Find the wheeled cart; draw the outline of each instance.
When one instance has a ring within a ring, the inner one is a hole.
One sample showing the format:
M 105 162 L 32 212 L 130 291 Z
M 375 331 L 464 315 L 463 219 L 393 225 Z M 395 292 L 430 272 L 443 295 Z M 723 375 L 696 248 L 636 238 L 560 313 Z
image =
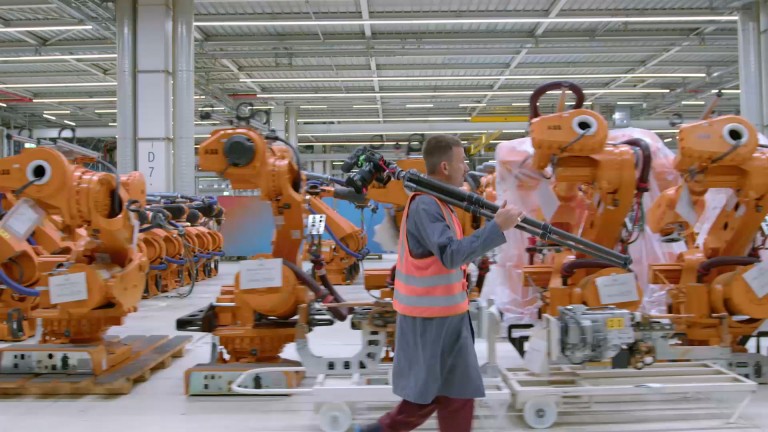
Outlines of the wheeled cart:
M 535 375 L 525 369 L 504 369 L 502 375 L 512 394 L 511 412 L 522 416 L 526 424 L 535 429 L 547 429 L 557 422 L 596 422 L 624 423 L 661 420 L 664 416 L 679 420 L 693 420 L 705 417 L 724 417 L 727 423 L 734 423 L 757 389 L 756 383 L 711 363 L 695 362 L 658 363 L 641 370 L 631 369 L 615 369 L 591 370 L 577 366 L 553 366 L 547 376 Z
M 318 423 L 323 432 L 347 432 L 351 426 L 354 418 L 370 417 L 372 412 L 388 410 L 402 399 L 392 393 L 391 376 L 391 368 L 384 366 L 379 374 L 327 375 L 319 375 L 310 387 L 278 389 L 253 389 L 242 385 L 251 381 L 254 375 L 279 372 L 290 372 L 299 373 L 303 372 L 302 368 L 276 368 L 272 369 L 262 368 L 244 372 L 232 385 L 231 390 L 235 393 L 257 395 L 300 395 L 305 400 L 313 404 L 314 411 L 318 416 Z M 486 397 L 477 401 L 478 407 L 490 409 L 490 422 L 501 422 L 506 415 L 511 398 L 509 389 L 501 378 L 485 378 Z

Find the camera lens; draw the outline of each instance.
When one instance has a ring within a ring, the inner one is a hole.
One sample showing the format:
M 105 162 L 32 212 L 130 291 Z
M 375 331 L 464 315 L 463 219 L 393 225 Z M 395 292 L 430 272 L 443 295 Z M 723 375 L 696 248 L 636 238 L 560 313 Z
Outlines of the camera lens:
M 358 179 L 356 174 L 350 176 L 345 179 L 345 185 L 353 189 L 356 193 L 360 194 L 363 193 L 363 186 Z
M 342 172 L 347 173 L 351 171 L 355 164 L 356 160 L 357 159 L 353 159 L 349 158 L 342 163 L 341 170 Z

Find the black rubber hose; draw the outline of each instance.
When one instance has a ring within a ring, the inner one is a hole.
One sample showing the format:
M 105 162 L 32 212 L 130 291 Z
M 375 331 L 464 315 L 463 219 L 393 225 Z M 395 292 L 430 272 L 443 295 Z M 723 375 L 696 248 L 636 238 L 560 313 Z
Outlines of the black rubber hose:
M 343 302 L 343 299 L 334 297 L 331 293 L 325 290 L 320 286 L 300 268 L 295 264 L 284 259 L 283 264 L 293 271 L 297 278 L 308 287 L 323 304 L 332 303 L 339 303 Z M 338 320 L 344 322 L 348 316 L 343 311 L 335 307 L 328 307 L 330 313 Z
M 638 181 L 636 191 L 643 193 L 648 192 L 649 188 L 649 182 L 652 158 L 650 147 L 646 141 L 640 138 L 631 138 L 620 142 L 617 144 L 622 144 L 638 148 L 641 152 L 642 160 L 641 172 Z
M 487 256 L 482 258 L 478 265 L 478 277 L 475 284 L 475 288 L 482 293 L 482 290 L 486 276 L 490 270 L 490 261 Z
M 541 97 L 550 91 L 566 88 L 572 92 L 576 97 L 576 102 L 574 105 L 573 109 L 581 109 L 585 100 L 584 94 L 580 86 L 572 82 L 566 81 L 556 81 L 544 84 L 535 89 L 530 98 L 530 120 L 540 117 L 540 113 L 538 107 L 538 102 Z
M 191 224 L 192 225 L 196 225 L 201 221 L 202 217 L 201 213 L 198 211 L 194 209 L 190 209 L 188 213 L 186 218 L 186 222 Z
M 700 263 L 697 269 L 697 282 L 701 283 L 705 277 L 709 275 L 712 270 L 719 267 L 728 266 L 742 266 L 751 265 L 760 262 L 759 258 L 743 256 L 722 256 L 709 259 Z
M 585 258 L 580 259 L 575 259 L 564 263 L 561 269 L 561 274 L 564 284 L 567 284 L 567 279 L 573 276 L 576 270 L 583 269 L 602 269 L 616 267 L 616 265 L 608 262 L 597 259 Z
M 315 265 L 316 269 L 316 273 L 319 277 L 322 285 L 330 294 L 332 296 L 340 303 L 345 302 L 341 296 L 330 281 L 327 276 L 326 272 L 322 271 L 325 264 L 322 261 L 312 260 L 313 265 Z M 345 321 L 350 312 L 350 308 L 341 308 L 344 315 L 343 318 L 335 317 L 343 322 Z
M 182 219 L 187 211 L 187 207 L 183 204 L 166 204 L 161 207 L 170 214 L 172 220 L 177 220 Z

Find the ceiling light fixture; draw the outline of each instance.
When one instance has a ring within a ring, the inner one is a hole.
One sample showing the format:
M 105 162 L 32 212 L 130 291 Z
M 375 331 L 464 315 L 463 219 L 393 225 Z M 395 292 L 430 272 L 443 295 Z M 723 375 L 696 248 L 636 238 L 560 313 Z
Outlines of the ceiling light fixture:
M 579 23 L 596 22 L 600 23 L 615 22 L 649 22 L 653 23 L 664 22 L 737 21 L 739 16 L 731 15 L 727 16 L 721 15 L 704 15 L 700 16 L 663 16 L 651 17 L 647 16 L 609 17 L 552 17 L 530 18 L 436 18 L 410 19 L 366 19 L 344 20 L 277 20 L 243 21 L 195 21 L 194 26 L 305 26 L 328 25 L 388 25 L 392 24 L 403 25 L 448 24 L 491 23 Z
M 719 93 L 717 92 L 736 94 L 734 93 L 738 93 L 742 92 L 738 89 L 727 89 L 723 90 L 711 90 L 711 93 Z
M 343 81 L 347 82 L 368 81 L 426 81 L 459 80 L 496 80 L 500 79 L 511 80 L 563 79 L 588 79 L 613 78 L 703 78 L 708 75 L 701 73 L 695 73 L 663 74 L 659 73 L 657 74 L 604 74 L 562 75 L 511 75 L 491 76 L 487 75 L 481 76 L 424 76 L 402 77 L 340 77 L 318 78 L 240 78 L 240 82 L 268 83 L 291 82 L 334 82 Z
M 46 114 L 43 114 L 43 117 L 48 119 L 55 120 L 56 120 L 56 117 L 51 116 Z
M 97 83 L 48 83 L 26 84 L 1 84 L 0 88 L 33 88 L 56 87 L 82 87 L 105 86 L 115 86 L 118 84 L 115 82 L 101 82 Z
M 52 111 L 43 111 L 44 114 L 68 114 L 71 112 L 68 110 L 56 110 Z
M 0 57 L 0 61 L 24 61 L 47 60 L 56 60 L 79 59 L 111 58 L 117 58 L 117 54 L 88 54 L 86 55 L 69 55 L 33 56 L 11 57 Z
M 530 95 L 533 91 L 525 90 L 517 91 L 476 91 L 454 92 L 373 92 L 347 93 L 288 93 L 260 94 L 259 98 L 287 98 L 340 97 L 365 97 L 410 96 L 464 96 L 507 95 Z M 671 90 L 665 89 L 626 88 L 628 89 L 594 89 L 584 90 L 584 94 L 611 93 L 620 94 L 625 93 L 644 94 L 665 93 L 669 93 Z
M 117 123 L 116 122 L 112 122 L 108 124 L 111 126 L 117 126 Z
M 51 98 L 33 99 L 33 102 L 38 103 L 44 103 L 67 102 L 98 102 L 115 101 L 118 99 L 115 97 L 96 97 L 94 98 Z
M 61 26 L 50 26 L 28 27 L 0 27 L 0 32 L 10 32 L 33 31 L 40 31 L 63 30 L 73 30 L 90 29 L 93 27 L 89 25 L 63 25 Z
M 63 121 L 63 122 L 70 125 L 75 126 L 76 126 L 76 123 L 66 120 Z
M 95 113 L 115 113 L 118 111 L 115 109 L 108 109 L 104 110 L 94 110 Z
M 483 107 L 488 105 L 484 103 L 465 103 L 463 104 L 459 104 L 460 107 Z
M 704 105 L 707 103 L 704 101 L 682 101 L 682 105 Z

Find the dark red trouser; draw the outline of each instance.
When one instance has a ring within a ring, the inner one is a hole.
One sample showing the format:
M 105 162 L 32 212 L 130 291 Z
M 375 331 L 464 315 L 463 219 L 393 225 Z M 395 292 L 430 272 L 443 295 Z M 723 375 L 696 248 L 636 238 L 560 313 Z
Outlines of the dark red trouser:
M 414 430 L 428 420 L 431 415 L 437 411 L 438 422 L 440 432 L 470 432 L 472 423 L 474 408 L 474 399 L 459 399 L 439 396 L 430 404 L 418 404 L 410 402 L 404 400 L 393 410 L 383 416 L 379 421 L 383 432 L 406 432 Z

